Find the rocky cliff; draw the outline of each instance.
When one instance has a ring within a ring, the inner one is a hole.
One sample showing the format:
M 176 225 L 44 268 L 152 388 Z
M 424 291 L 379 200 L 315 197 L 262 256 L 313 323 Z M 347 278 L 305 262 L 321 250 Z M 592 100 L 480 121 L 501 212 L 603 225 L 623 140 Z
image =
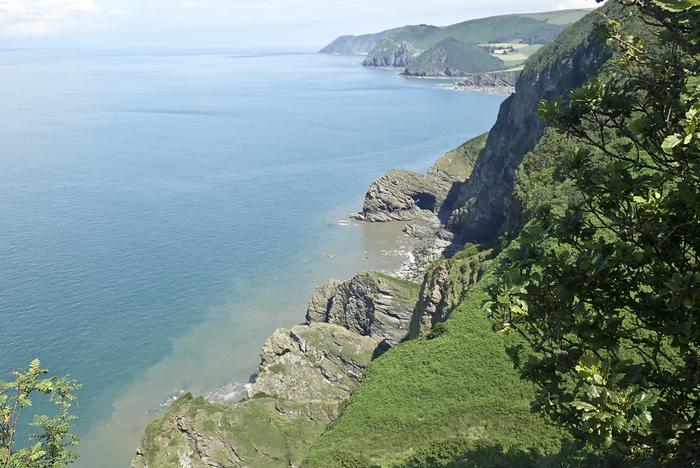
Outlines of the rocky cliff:
M 243 401 L 233 404 L 220 404 L 186 395 L 178 400 L 162 419 L 149 425 L 132 464 L 133 468 L 155 468 L 175 466 L 199 468 L 299 466 L 304 453 L 338 415 L 340 405 L 361 381 L 366 368 L 376 355 L 407 337 L 412 316 L 419 294 L 419 285 L 378 273 L 362 273 L 345 282 L 332 280 L 319 287 L 309 302 L 306 324 L 276 331 L 265 341 L 260 354 L 260 365 Z
M 551 99 L 565 95 L 595 75 L 610 56 L 608 48 L 593 32 L 603 16 L 591 14 L 559 36 L 555 41 L 539 50 L 528 62 L 516 83 L 516 92 L 502 104 L 497 121 L 490 133 L 485 147 L 479 156 L 470 178 L 460 189 L 459 195 L 451 201 L 449 226 L 463 241 L 489 241 L 495 238 L 502 230 L 513 201 L 512 194 L 515 173 L 524 156 L 535 147 L 545 129 L 545 122 L 537 117 L 537 109 L 542 99 Z M 620 7 L 612 1 L 602 9 L 605 13 L 620 14 Z
M 406 41 L 397 42 L 391 39 L 385 39 L 376 47 L 370 52 L 363 62 L 363 66 L 372 67 L 397 67 L 404 68 L 408 66 L 420 55 L 421 51 Z
M 356 36 L 352 35 L 346 35 L 338 37 L 332 42 L 323 48 L 319 53 L 324 54 L 351 55 L 363 55 L 367 54 L 375 48 L 380 43 L 384 40 L 396 34 L 399 29 L 393 29 L 374 34 L 368 34 Z
M 502 72 L 479 73 L 466 75 L 458 82 L 453 85 L 453 89 L 459 90 L 472 91 L 488 92 L 511 93 L 515 91 L 515 85 L 520 72 L 518 71 L 500 71 Z
M 458 191 L 457 187 L 470 176 L 476 158 L 486 141 L 485 134 L 466 143 L 442 157 L 426 175 L 406 170 L 392 170 L 371 184 L 365 198 L 362 211 L 354 216 L 358 219 L 371 222 L 408 221 L 419 219 L 432 220 L 439 216 L 446 201 Z
M 312 297 L 307 313 L 308 324 L 323 323 L 336 324 L 363 336 L 370 336 L 392 346 L 398 344 L 408 336 L 409 326 L 418 297 L 419 287 L 416 283 L 395 278 L 385 274 L 372 272 L 359 274 L 347 282 L 339 282 L 331 280 L 318 288 Z

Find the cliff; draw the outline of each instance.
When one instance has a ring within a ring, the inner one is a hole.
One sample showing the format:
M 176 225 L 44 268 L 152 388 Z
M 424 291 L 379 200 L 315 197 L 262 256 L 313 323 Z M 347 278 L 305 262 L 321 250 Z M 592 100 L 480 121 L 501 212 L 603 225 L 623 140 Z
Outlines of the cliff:
M 542 100 L 565 96 L 568 91 L 578 87 L 597 73 L 610 56 L 610 49 L 599 40 L 594 31 L 602 16 L 591 14 L 567 30 L 552 43 L 538 51 L 528 62 L 518 79 L 515 88 L 516 92 L 502 104 L 497 120 L 490 133 L 484 149 L 479 156 L 471 176 L 447 209 L 451 212 L 449 226 L 461 240 L 483 242 L 492 240 L 501 233 L 513 204 L 512 190 L 516 171 L 524 156 L 533 149 L 544 132 L 545 124 L 537 115 L 537 108 Z M 615 2 L 603 7 L 604 11 L 611 14 L 620 14 L 620 8 Z
M 424 24 L 399 27 L 374 34 L 366 34 L 357 36 L 347 35 L 339 37 L 322 49 L 319 53 L 328 54 L 368 54 L 385 39 L 392 39 L 397 43 L 406 42 L 416 48 L 424 50 L 449 37 L 468 43 L 500 43 L 519 42 L 529 44 L 544 44 L 550 42 L 567 26 L 575 22 L 587 14 L 591 10 L 565 10 L 527 15 L 507 15 L 471 20 L 444 27 L 438 27 Z
M 518 71 L 500 71 L 502 72 L 482 73 L 470 74 L 466 75 L 458 82 L 453 85 L 453 89 L 457 90 L 472 91 L 488 92 L 511 93 L 515 92 L 515 85 L 520 72 Z
M 409 25 L 388 30 L 373 34 L 367 34 L 355 36 L 351 35 L 340 36 L 331 43 L 323 48 L 319 53 L 324 54 L 355 55 L 364 55 L 369 53 L 385 40 L 398 38 L 399 43 L 405 41 L 410 43 L 414 40 L 430 34 L 439 28 L 428 25 Z
M 486 141 L 486 135 L 482 135 L 462 145 L 458 148 L 448 153 L 436 162 L 435 166 L 425 175 L 405 170 L 392 170 L 371 184 L 365 198 L 362 211 L 355 216 L 357 219 L 375 222 L 398 221 L 409 221 L 417 219 L 431 220 L 439 216 L 446 201 L 457 191 L 457 187 L 469 177 L 477 157 Z

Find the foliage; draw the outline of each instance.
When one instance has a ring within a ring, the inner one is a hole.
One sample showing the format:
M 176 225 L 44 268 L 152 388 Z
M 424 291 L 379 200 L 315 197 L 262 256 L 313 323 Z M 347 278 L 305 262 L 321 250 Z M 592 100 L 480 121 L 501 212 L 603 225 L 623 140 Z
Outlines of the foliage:
M 627 33 L 624 22 L 604 22 L 604 33 L 620 50 L 603 75 L 571 93 L 568 99 L 543 103 L 540 115 L 577 142 L 562 168 L 577 187 L 582 199 L 573 199 L 564 213 L 548 210 L 535 216 L 511 250 L 500 272 L 501 281 L 490 288 L 490 311 L 502 331 L 516 333 L 528 343 L 512 352 L 523 377 L 539 387 L 534 408 L 550 416 L 598 454 L 690 466 L 700 458 L 700 180 L 700 0 L 626 0 L 622 3 L 639 17 L 653 34 L 642 37 Z
M 36 468 L 47 467 L 56 468 L 65 466 L 77 459 L 77 454 L 70 449 L 78 444 L 78 438 L 71 433 L 71 423 L 77 418 L 69 412 L 76 402 L 73 392 L 79 388 L 76 382 L 67 377 L 47 377 L 48 371 L 41 367 L 40 360 L 33 360 L 27 370 L 17 370 L 12 373 L 14 381 L 0 381 L 0 468 Z M 37 431 L 32 437 L 28 446 L 20 448 L 16 439 L 17 430 L 23 415 L 32 405 L 34 396 L 38 394 L 46 396 L 57 408 L 57 412 L 54 416 L 34 415 L 32 424 Z

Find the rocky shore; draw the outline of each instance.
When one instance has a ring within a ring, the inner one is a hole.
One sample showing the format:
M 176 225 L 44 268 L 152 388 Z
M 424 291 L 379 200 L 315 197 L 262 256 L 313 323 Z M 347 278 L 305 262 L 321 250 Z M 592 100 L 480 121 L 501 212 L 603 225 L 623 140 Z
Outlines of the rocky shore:
M 407 222 L 403 232 L 412 239 L 413 248 L 404 264 L 392 275 L 376 272 L 362 272 L 346 281 L 330 279 L 318 287 L 310 299 L 304 324 L 276 330 L 262 345 L 259 368 L 248 385 L 230 385 L 213 392 L 205 399 L 186 394 L 177 399 L 162 419 L 149 425 L 132 464 L 132 468 L 153 468 L 161 466 L 206 467 L 239 467 L 300 466 L 303 456 L 312 444 L 340 414 L 340 406 L 360 382 L 372 360 L 404 341 L 427 333 L 437 321 L 446 319 L 461 290 L 456 289 L 448 262 L 458 262 L 458 271 L 478 275 L 478 259 L 455 256 L 455 260 L 440 260 L 447 254 L 460 250 L 449 231 L 445 229 L 442 208 L 470 175 L 478 154 L 485 145 L 487 136 L 482 135 L 446 154 L 425 174 L 395 169 L 373 183 L 367 192 L 362 210 L 352 217 L 363 222 Z
M 498 93 L 509 94 L 515 92 L 515 84 L 519 75 L 520 71 L 503 71 L 505 72 L 482 73 L 469 75 L 463 78 L 458 82 L 452 85 L 451 89 L 462 91 L 475 91 L 489 93 Z

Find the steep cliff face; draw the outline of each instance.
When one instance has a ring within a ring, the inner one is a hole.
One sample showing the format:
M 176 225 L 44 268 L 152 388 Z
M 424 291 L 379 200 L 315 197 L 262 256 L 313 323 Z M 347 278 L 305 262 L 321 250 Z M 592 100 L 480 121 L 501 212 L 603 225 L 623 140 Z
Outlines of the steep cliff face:
M 405 41 L 398 42 L 391 39 L 386 39 L 370 52 L 363 62 L 363 65 L 369 67 L 397 67 L 404 68 L 410 65 L 422 51 Z
M 415 309 L 411 324 L 409 338 L 414 339 L 427 334 L 438 324 L 445 322 L 450 316 L 454 310 L 464 299 L 470 290 L 481 278 L 485 270 L 484 262 L 489 253 L 481 252 L 473 245 L 469 245 L 449 259 L 445 258 L 439 260 L 432 265 L 426 273 L 421 289 L 419 301 Z
M 537 108 L 542 99 L 551 99 L 565 95 L 595 75 L 611 55 L 608 49 L 593 32 L 602 17 L 594 12 L 568 29 L 552 43 L 542 48 L 531 58 L 517 81 L 515 93 L 502 104 L 497 121 L 490 133 L 485 147 L 479 156 L 471 176 L 449 208 L 451 212 L 449 225 L 463 241 L 490 241 L 500 233 L 512 200 L 512 190 L 516 171 L 524 156 L 535 147 L 545 129 L 545 122 L 537 117 Z M 620 14 L 621 8 L 614 2 L 609 2 L 603 9 L 604 14 Z
M 360 381 L 364 372 L 380 342 L 378 338 L 360 335 L 339 325 L 327 323 L 314 323 L 307 325 L 301 325 L 288 329 L 279 329 L 269 337 L 263 346 L 259 371 L 248 392 L 251 398 L 261 394 L 298 402 L 339 402 L 345 400 L 353 389 Z

